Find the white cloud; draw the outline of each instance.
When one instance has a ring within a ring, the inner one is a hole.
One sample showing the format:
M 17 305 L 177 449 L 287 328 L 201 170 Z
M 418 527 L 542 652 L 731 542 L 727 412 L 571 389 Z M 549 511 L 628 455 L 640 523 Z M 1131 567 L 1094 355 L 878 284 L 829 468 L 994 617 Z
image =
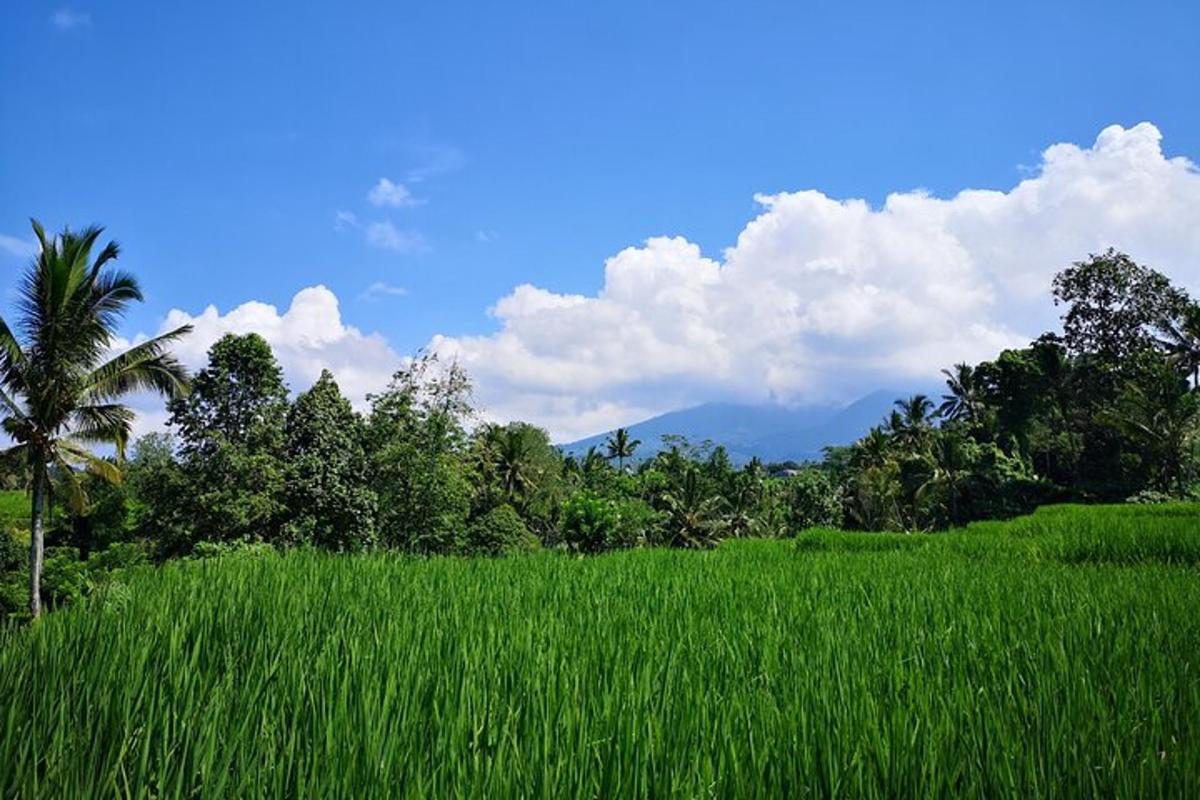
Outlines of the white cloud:
M 846 400 L 875 389 L 910 381 L 939 381 L 938 370 L 960 360 L 988 359 L 1003 347 L 1021 345 L 1058 322 L 1048 286 L 1056 270 L 1112 245 L 1165 272 L 1194 293 L 1200 286 L 1200 177 L 1186 159 L 1163 157 L 1158 129 L 1146 123 L 1131 128 L 1107 127 L 1090 148 L 1061 143 L 1048 148 L 1031 176 L 1006 191 L 967 190 L 945 200 L 914 191 L 894 194 L 878 209 L 861 200 L 837 200 L 812 190 L 758 197 L 762 209 L 719 259 L 704 257 L 698 246 L 680 237 L 657 237 L 614 254 L 604 265 L 604 285 L 596 295 L 564 294 L 523 283 L 493 305 L 498 331 L 486 336 L 434 336 L 429 348 L 469 369 L 490 420 L 523 419 L 548 427 L 557 440 L 570 439 L 713 398 L 797 402 Z M 202 366 L 206 349 L 225 331 L 259 331 L 273 344 L 294 389 L 306 387 L 328 366 L 354 401 L 382 388 L 402 359 L 379 334 L 364 334 L 342 322 L 336 297 L 324 286 L 301 290 L 285 313 L 252 301 L 223 314 L 210 307 L 197 316 L 173 310 L 163 328 L 191 321 L 198 327 L 180 351 L 189 365 Z M 379 245 L 406 240 L 390 223 L 373 223 Z
M 271 346 L 293 393 L 305 390 L 315 382 L 323 369 L 329 369 L 334 375 L 342 391 L 358 409 L 366 410 L 366 394 L 382 390 L 392 375 L 405 361 L 379 333 L 365 333 L 343 321 L 337 296 L 325 286 L 319 285 L 297 291 L 287 309 L 281 313 L 275 306 L 257 301 L 246 302 L 223 313 L 212 304 L 197 314 L 173 308 L 163 320 L 156 333 L 162 333 L 190 323 L 194 330 L 173 347 L 174 354 L 193 372 L 206 366 L 208 349 L 225 334 L 259 333 Z M 131 399 L 130 405 L 138 412 L 135 435 L 163 429 L 167 418 L 164 401 L 157 396 L 141 395 Z M 113 343 L 114 353 L 146 339 L 146 335 L 137 335 L 132 341 L 121 339 Z
M 376 247 L 390 250 L 400 253 L 408 254 L 427 251 L 429 248 L 422 234 L 417 231 L 399 229 L 389 221 L 379 221 L 368 224 L 365 230 L 366 239 L 369 244 Z
M 411 192 L 402 184 L 394 183 L 385 177 L 381 177 L 378 182 L 368 193 L 367 198 L 369 203 L 377 207 L 404 207 L 418 205 L 423 202 L 413 196 Z
M 360 228 L 357 216 L 353 212 L 345 210 L 339 210 L 335 212 L 334 225 L 334 230 L 338 232 L 343 232 L 350 229 L 356 229 Z
M 293 390 L 304 390 L 318 378 L 322 369 L 327 368 L 333 372 L 343 392 L 360 406 L 367 393 L 381 389 L 403 360 L 378 333 L 366 334 L 342 321 L 338 297 L 324 285 L 302 289 L 294 296 L 288 309 L 282 313 L 273 305 L 255 301 L 246 302 L 224 313 L 211 305 L 195 315 L 179 309 L 170 310 L 160 327 L 160 333 L 189 323 L 195 329 L 174 348 L 176 355 L 191 369 L 200 369 L 206 364 L 208 348 L 226 333 L 243 334 L 253 332 L 260 334 L 271 344 Z
M 0 234 L 0 250 L 10 255 L 20 259 L 25 259 L 32 258 L 37 255 L 39 249 L 36 241 L 29 241 L 16 237 L 4 234 Z
M 494 231 L 486 229 L 481 229 L 476 231 L 475 236 L 476 240 L 481 243 L 490 243 L 495 241 L 499 238 L 498 234 Z
M 89 27 L 91 24 L 91 17 L 90 13 L 84 12 L 78 12 L 68 8 L 64 8 L 56 11 L 51 18 L 52 23 L 60 30 L 70 30 L 78 28 Z
M 403 287 L 392 285 L 382 281 L 377 281 L 368 286 L 360 296 L 362 299 L 371 300 L 376 300 L 385 296 L 403 296 L 407 295 L 407 290 Z
M 605 263 L 603 288 L 595 296 L 565 295 L 523 284 L 493 306 L 500 330 L 488 336 L 434 337 L 431 348 L 460 359 L 476 379 L 482 399 L 496 416 L 522 417 L 546 426 L 560 438 L 574 437 L 674 407 L 716 398 L 793 402 L 838 400 L 902 381 L 936 380 L 942 366 L 991 357 L 1002 347 L 1021 345 L 1058 322 L 1048 289 L 1054 272 L 1111 244 L 1195 290 L 1200 283 L 1200 175 L 1187 159 L 1163 157 L 1158 129 L 1145 123 L 1129 128 L 1107 127 L 1089 148 L 1060 143 L 1047 149 L 1032 176 L 1006 191 L 967 190 L 945 200 L 922 192 L 893 193 L 879 209 L 861 200 L 837 200 L 813 190 L 757 196 L 762 209 L 719 260 L 704 257 L 697 246 L 682 238 L 657 238 L 619 252 Z

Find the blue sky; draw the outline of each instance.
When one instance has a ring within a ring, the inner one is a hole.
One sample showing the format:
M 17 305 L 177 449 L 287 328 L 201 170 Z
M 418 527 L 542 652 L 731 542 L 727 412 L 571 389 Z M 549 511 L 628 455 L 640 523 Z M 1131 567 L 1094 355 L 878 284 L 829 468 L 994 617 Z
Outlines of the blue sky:
M 402 356 L 441 335 L 460 353 L 504 328 L 488 310 L 524 283 L 555 298 L 604 295 L 606 259 L 657 236 L 679 236 L 727 269 L 724 253 L 765 209 L 754 196 L 815 189 L 832 199 L 862 198 L 878 211 L 890 193 L 921 189 L 945 199 L 968 187 L 1007 190 L 1044 170 L 1044 149 L 1058 142 L 1089 149 L 1106 126 L 1153 122 L 1166 157 L 1200 158 L 1199 5 L 1188 3 L 625 3 L 320 3 L 6 2 L 0 34 L 0 236 L 0 275 L 13 276 L 24 265 L 29 215 L 55 227 L 100 222 L 125 246 L 124 265 L 140 275 L 149 297 L 130 319 L 127 334 L 155 331 L 172 308 L 194 315 L 213 303 L 220 313 L 251 300 L 285 309 L 303 288 L 324 285 L 340 303 L 340 320 Z M 517 363 L 502 375 L 481 367 L 484 393 L 500 414 L 530 416 L 566 436 L 679 404 L 743 394 L 787 401 L 870 388 L 870 372 L 830 393 L 816 367 L 773 364 L 717 382 L 693 371 L 635 370 L 607 383 L 586 375 L 548 379 Z M 476 349 L 475 359 L 545 355 L 549 342 L 526 340 L 522 348 Z M 996 319 L 979 347 L 1029 332 Z M 789 370 L 806 373 L 763 393 L 746 385 Z M 1176 248 L 1155 255 L 1187 262 L 1194 242 L 1184 233 Z M 582 346 L 556 355 L 562 364 L 605 355 Z M 1194 182 L 1180 176 L 1187 201 L 1162 213 L 1185 214 Z M 383 177 L 392 189 L 368 197 Z M 855 339 L 862 353 L 879 337 Z M 308 376 L 308 362 L 289 371 Z

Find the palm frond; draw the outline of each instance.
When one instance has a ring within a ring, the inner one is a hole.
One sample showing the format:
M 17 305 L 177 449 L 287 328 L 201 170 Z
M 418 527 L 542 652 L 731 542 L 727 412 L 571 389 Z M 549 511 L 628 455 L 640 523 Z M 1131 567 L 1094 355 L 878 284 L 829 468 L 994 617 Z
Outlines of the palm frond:
M 75 410 L 72 415 L 70 438 L 79 442 L 112 444 L 116 447 L 119 458 L 123 459 L 135 416 L 133 411 L 121 404 L 101 404 L 81 407 Z
M 174 399 L 187 394 L 189 378 L 185 367 L 166 350 L 170 344 L 191 331 L 191 325 L 186 325 L 135 346 L 98 367 L 85 377 L 81 393 L 86 402 L 99 402 L 116 398 L 134 391 L 146 390 L 155 391 Z

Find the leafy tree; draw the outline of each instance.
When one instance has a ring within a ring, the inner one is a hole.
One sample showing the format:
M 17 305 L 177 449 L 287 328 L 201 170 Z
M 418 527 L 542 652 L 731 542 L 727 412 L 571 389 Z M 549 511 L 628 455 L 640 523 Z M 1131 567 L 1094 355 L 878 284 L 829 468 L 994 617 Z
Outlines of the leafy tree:
M 615 459 L 618 463 L 618 470 L 624 473 L 625 460 L 633 457 L 635 452 L 641 441 L 630 437 L 628 429 L 624 428 L 617 428 L 608 438 L 605 443 L 606 451 L 606 456 L 610 461 Z
M 67 229 L 51 239 L 37 221 L 32 223 L 41 250 L 19 285 L 17 307 L 21 317 L 15 330 L 0 318 L 0 411 L 3 415 L 3 430 L 16 444 L 7 450 L 6 459 L 23 458 L 31 472 L 30 614 L 36 618 L 41 612 L 41 582 L 44 554 L 44 511 L 51 466 L 60 474 L 73 507 L 83 508 L 86 498 L 76 465 L 112 482 L 121 479 L 117 464 L 94 455 L 87 447 L 93 443 L 111 443 L 121 455 L 129 436 L 134 413 L 117 401 L 133 391 L 152 390 L 174 398 L 186 392 L 186 371 L 168 352 L 169 345 L 190 330 L 185 326 L 147 341 L 114 356 L 110 351 L 117 325 L 130 303 L 143 299 L 139 285 L 130 274 L 112 269 L 120 249 L 111 241 L 93 259 L 92 252 L 103 229 L 94 226 L 77 233 Z
M 370 460 L 371 482 L 379 501 L 378 527 L 380 539 L 386 544 L 414 552 L 455 552 L 463 547 L 472 494 L 465 426 L 473 414 L 470 380 L 457 364 L 442 365 L 434 354 L 422 354 L 394 375 L 386 391 L 369 397 L 372 407 L 367 427 L 368 455 Z
M 1134 262 L 1129 256 L 1110 248 L 1104 253 L 1075 264 L 1057 275 L 1053 281 L 1054 304 L 1068 306 L 1062 320 L 1066 344 L 1073 355 L 1091 354 L 1110 364 L 1116 364 L 1132 353 L 1154 346 L 1157 335 L 1181 316 L 1188 304 L 1186 293 L 1174 287 L 1164 275 Z
M 191 394 L 169 403 L 170 424 L 177 429 L 183 456 L 205 458 L 226 445 L 242 446 L 252 450 L 278 448 L 282 442 L 284 420 L 287 412 L 287 390 L 281 369 L 268 343 L 257 333 L 243 335 L 225 334 L 208 352 L 208 365 L 194 377 Z
M 181 464 L 186 480 L 185 494 L 182 498 L 184 531 L 164 531 L 164 541 L 178 542 L 187 550 L 198 541 L 261 540 L 278 542 L 285 509 L 284 425 L 288 407 L 287 392 L 281 370 L 268 343 L 256 333 L 241 335 L 227 334 L 210 347 L 207 366 L 195 376 L 189 396 L 169 402 L 169 425 L 178 432 Z
M 793 530 L 800 530 L 811 527 L 840 527 L 843 520 L 843 503 L 840 490 L 824 470 L 808 468 L 786 481 L 786 494 L 789 522 Z
M 312 544 L 338 551 L 358 550 L 373 544 L 375 532 L 376 497 L 367 485 L 367 466 L 364 423 L 340 391 L 331 373 L 324 369 L 317 382 L 307 391 L 298 396 L 287 415 L 285 433 L 287 523 L 284 527 L 284 539 L 290 542 Z

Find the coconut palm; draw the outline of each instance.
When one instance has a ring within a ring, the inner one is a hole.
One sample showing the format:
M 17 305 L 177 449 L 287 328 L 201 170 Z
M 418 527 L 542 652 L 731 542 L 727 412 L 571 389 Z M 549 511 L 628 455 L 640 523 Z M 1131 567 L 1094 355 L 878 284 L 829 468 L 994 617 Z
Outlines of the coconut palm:
M 637 448 L 642 442 L 637 439 L 631 439 L 627 428 L 617 428 L 608 438 L 605 443 L 606 449 L 606 455 L 609 460 L 617 459 L 618 463 L 618 470 L 624 472 L 625 459 L 632 457 Z
M 1164 337 L 1159 342 L 1167 351 L 1169 360 L 1185 374 L 1191 378 L 1193 389 L 1200 389 L 1200 305 L 1188 305 L 1179 320 L 1162 325 Z
M 895 408 L 889 419 L 889 426 L 896 442 L 910 452 L 919 452 L 924 448 L 932 425 L 933 402 L 924 394 L 916 394 L 907 399 L 895 401 Z
M 523 508 L 542 477 L 537 461 L 535 450 L 536 443 L 530 436 L 531 428 L 515 424 L 495 428 L 489 437 L 492 441 L 493 451 L 493 463 L 500 489 L 507 502 L 518 508 Z
M 186 391 L 187 377 L 183 367 L 168 353 L 168 346 L 191 328 L 184 326 L 115 355 L 110 351 L 116 327 L 128 304 L 143 297 L 134 277 L 110 267 L 120 251 L 110 241 L 93 260 L 92 251 L 103 229 L 92 226 L 76 234 L 68 229 L 56 237 L 48 237 L 39 222 L 31 222 L 41 249 L 20 283 L 17 304 L 20 317 L 15 329 L 0 318 L 0 412 L 4 431 L 16 444 L 2 453 L 5 458 L 24 461 L 29 467 L 31 494 L 30 613 L 35 619 L 41 611 L 40 586 L 44 541 L 45 501 L 52 470 L 74 508 L 83 508 L 87 500 L 77 471 L 81 468 L 111 482 L 121 479 L 117 464 L 92 453 L 87 445 L 101 443 L 114 445 L 118 459 L 122 458 L 135 414 L 117 400 L 130 392 L 149 390 L 175 398 Z
M 946 509 L 951 525 L 959 522 L 959 500 L 964 488 L 971 478 L 971 459 L 969 451 L 969 440 L 955 433 L 945 432 L 935 439 L 932 451 L 932 469 L 923 484 L 917 491 L 917 498 L 922 500 L 932 493 L 939 492 L 944 493 L 947 505 Z
M 948 393 L 943 395 L 943 400 L 936 412 L 937 416 L 951 420 L 963 420 L 973 424 L 979 421 L 982 404 L 978 383 L 974 369 L 966 363 L 955 364 L 952 370 L 941 370 L 946 377 Z
M 891 441 L 888 433 L 881 427 L 875 426 L 861 439 L 852 445 L 851 452 L 851 463 L 855 466 L 863 469 L 883 466 L 891 457 L 890 448 Z M 901 419 L 897 413 L 893 411 L 893 417 L 897 420 Z
M 705 548 L 714 546 L 728 522 L 723 515 L 723 499 L 707 491 L 699 471 L 695 466 L 689 466 L 685 471 L 679 484 L 673 489 L 661 494 L 662 509 L 667 513 L 667 526 L 668 544 L 679 547 Z

